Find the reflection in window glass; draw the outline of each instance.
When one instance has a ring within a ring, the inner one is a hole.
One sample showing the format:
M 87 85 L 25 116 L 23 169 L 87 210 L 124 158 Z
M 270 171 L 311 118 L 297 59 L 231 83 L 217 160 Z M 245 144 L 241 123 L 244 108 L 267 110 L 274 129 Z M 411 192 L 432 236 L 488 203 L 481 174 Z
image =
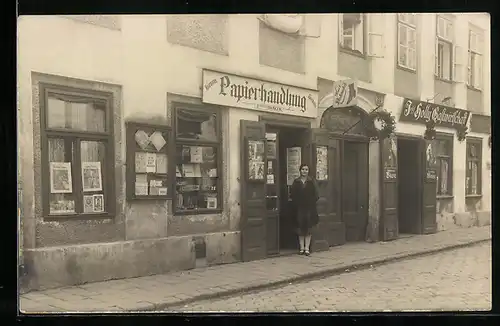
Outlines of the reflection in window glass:
M 53 97 L 48 97 L 48 104 L 47 123 L 49 128 L 59 128 L 95 132 L 105 132 L 105 112 L 104 105 L 98 103 L 72 102 Z
M 216 115 L 212 113 L 207 113 L 199 111 L 184 109 L 179 109 L 177 112 L 177 136 L 181 138 L 197 139 L 202 140 L 213 141 L 217 141 L 217 132 Z

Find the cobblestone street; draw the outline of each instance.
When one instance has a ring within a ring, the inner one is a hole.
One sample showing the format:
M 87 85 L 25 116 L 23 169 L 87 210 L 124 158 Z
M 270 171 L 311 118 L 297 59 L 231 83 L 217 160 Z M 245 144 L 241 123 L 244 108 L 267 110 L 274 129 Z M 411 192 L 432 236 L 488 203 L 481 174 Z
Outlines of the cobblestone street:
M 246 294 L 242 296 L 197 302 L 187 306 L 168 309 L 176 311 L 333 311 L 384 311 L 419 310 L 491 310 L 491 242 L 483 244 L 389 264 L 368 270 L 349 273 L 303 283 L 293 284 L 280 288 Z

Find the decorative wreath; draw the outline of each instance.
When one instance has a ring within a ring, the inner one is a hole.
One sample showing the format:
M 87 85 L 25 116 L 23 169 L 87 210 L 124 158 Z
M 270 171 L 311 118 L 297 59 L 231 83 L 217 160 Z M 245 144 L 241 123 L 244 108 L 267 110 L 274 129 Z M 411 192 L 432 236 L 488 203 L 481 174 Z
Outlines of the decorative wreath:
M 368 133 L 371 139 L 383 139 L 387 138 L 394 133 L 395 129 L 395 124 L 396 124 L 394 116 L 389 112 L 384 110 L 380 111 L 372 111 L 368 116 L 369 125 L 368 123 Z
M 468 134 L 468 127 L 466 126 L 459 126 L 457 129 L 457 139 L 461 142 L 466 139 L 466 135 Z
M 429 140 L 434 140 L 436 136 L 435 124 L 431 119 L 430 121 L 426 123 L 426 129 L 424 133 L 424 139 Z

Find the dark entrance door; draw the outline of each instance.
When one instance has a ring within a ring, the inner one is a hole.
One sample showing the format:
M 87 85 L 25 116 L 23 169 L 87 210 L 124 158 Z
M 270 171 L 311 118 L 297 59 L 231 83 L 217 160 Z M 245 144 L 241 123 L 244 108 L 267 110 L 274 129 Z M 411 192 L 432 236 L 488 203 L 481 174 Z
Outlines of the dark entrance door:
M 365 241 L 368 213 L 368 144 L 363 142 L 344 141 L 343 150 L 342 179 L 342 215 L 346 230 L 346 241 Z
M 421 155 L 420 150 L 420 140 L 400 137 L 397 142 L 398 154 L 398 176 L 399 180 L 398 191 L 398 217 L 399 233 L 414 234 L 421 233 L 421 226 L 422 222 L 421 215 L 422 210 L 421 203 L 421 177 L 422 173 L 420 170 L 422 167 L 420 160 Z
M 382 176 L 381 199 L 381 207 L 382 205 L 381 216 L 382 240 L 387 241 L 397 239 L 399 235 L 398 216 L 398 181 L 400 172 L 398 170 L 398 157 L 397 140 L 395 137 L 391 137 L 380 140 Z
M 261 259 L 267 257 L 267 244 L 266 240 L 267 234 L 265 181 L 266 177 L 265 165 L 266 159 L 266 152 L 265 148 L 266 142 L 265 125 L 263 122 L 247 121 L 241 120 L 241 175 L 240 179 L 241 191 L 241 240 L 242 260 L 247 261 Z
M 340 186 L 341 182 L 340 173 L 340 140 L 336 138 L 327 131 L 323 129 L 311 129 L 309 137 L 309 141 L 305 148 L 305 162 L 308 163 L 311 169 L 311 175 L 316 179 L 319 193 L 319 199 L 317 203 L 317 208 L 319 219 L 317 227 L 313 231 L 311 247 L 312 251 L 318 251 L 327 250 L 331 246 L 345 244 L 345 225 L 341 219 L 340 208 Z
M 436 197 L 437 175 L 437 162 L 434 155 L 433 142 L 428 140 L 421 140 L 421 158 L 419 161 L 422 167 L 424 167 L 419 170 L 423 171 L 421 178 L 422 190 L 422 224 L 421 229 L 423 234 L 428 234 L 437 232 L 436 209 Z

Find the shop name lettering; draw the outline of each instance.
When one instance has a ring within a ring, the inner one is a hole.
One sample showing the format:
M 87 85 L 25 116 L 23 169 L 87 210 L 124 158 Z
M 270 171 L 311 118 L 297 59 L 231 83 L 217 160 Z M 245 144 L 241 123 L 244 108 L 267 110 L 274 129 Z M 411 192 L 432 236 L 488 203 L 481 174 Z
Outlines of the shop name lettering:
M 469 112 L 465 111 L 454 110 L 453 112 L 447 112 L 446 108 L 437 106 L 433 104 L 421 102 L 418 102 L 418 104 L 414 104 L 412 100 L 407 100 L 404 105 L 403 112 L 404 116 L 409 117 L 413 117 L 417 121 L 422 120 L 428 123 L 431 119 L 435 124 L 447 123 L 453 125 L 457 124 L 460 125 L 466 125 L 469 116 Z
M 264 104 L 271 104 L 271 105 L 267 107 L 277 111 L 282 111 L 286 108 L 274 106 L 272 104 L 285 106 L 299 108 L 301 112 L 305 112 L 307 99 L 308 99 L 316 106 L 314 99 L 311 94 L 308 97 L 299 95 L 293 93 L 287 88 L 281 86 L 279 90 L 265 89 L 264 84 L 261 84 L 260 87 L 255 87 L 249 86 L 248 80 L 243 84 L 239 84 L 231 83 L 229 76 L 224 76 L 219 79 L 221 80 L 214 79 L 204 86 L 206 90 L 208 90 L 218 83 L 220 87 L 219 95 L 226 96 L 228 95 L 234 98 L 239 102 L 242 100 L 253 100 L 262 102 Z

